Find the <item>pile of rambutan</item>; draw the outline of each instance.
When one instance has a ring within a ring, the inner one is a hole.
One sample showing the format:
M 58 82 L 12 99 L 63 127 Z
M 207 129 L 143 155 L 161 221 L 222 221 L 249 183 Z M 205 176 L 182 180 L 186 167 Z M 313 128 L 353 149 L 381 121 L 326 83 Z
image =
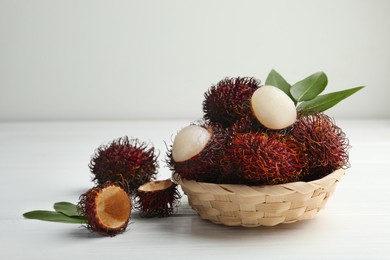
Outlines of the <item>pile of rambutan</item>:
M 80 196 L 77 205 L 67 202 L 55 203 L 54 207 L 55 211 L 36 210 L 23 214 L 26 218 L 57 222 L 83 224 L 90 231 L 106 236 L 114 236 L 125 231 L 130 220 L 132 209 L 137 209 L 142 217 L 165 217 L 170 216 L 177 205 L 181 196 L 177 189 L 177 185 L 170 180 L 155 181 L 158 165 L 154 147 L 137 139 L 131 139 L 125 136 L 114 140 L 97 148 L 90 161 L 89 166 L 95 185 Z
M 170 169 L 185 179 L 203 182 L 254 185 L 265 185 L 278 184 L 297 181 L 308 181 L 324 177 L 337 169 L 349 167 L 349 158 L 348 154 L 350 146 L 345 134 L 332 118 L 323 112 L 362 88 L 358 87 L 336 92 L 320 95 L 328 83 L 326 74 L 320 71 L 292 85 L 273 69 L 268 76 L 265 85 L 261 84 L 260 80 L 250 77 L 225 78 L 208 89 L 204 95 L 203 107 L 204 117 L 199 121 L 183 128 L 177 134 L 167 153 L 167 163 Z
M 90 170 L 93 175 L 93 181 L 97 183 L 99 187 L 108 183 L 115 183 L 126 192 L 128 196 L 132 201 L 132 208 L 138 210 L 141 217 L 165 217 L 169 216 L 173 213 L 173 209 L 177 206 L 180 195 L 177 190 L 177 185 L 170 180 L 156 181 L 156 176 L 158 172 L 158 164 L 157 155 L 153 146 L 139 140 L 130 138 L 125 136 L 102 145 L 97 149 L 91 159 L 89 166 Z M 85 203 L 87 196 L 83 195 L 80 204 L 82 209 L 85 208 Z M 85 215 L 88 215 L 88 211 L 84 210 Z M 110 202 L 115 204 L 115 201 Z M 90 224 L 89 227 L 94 227 Z

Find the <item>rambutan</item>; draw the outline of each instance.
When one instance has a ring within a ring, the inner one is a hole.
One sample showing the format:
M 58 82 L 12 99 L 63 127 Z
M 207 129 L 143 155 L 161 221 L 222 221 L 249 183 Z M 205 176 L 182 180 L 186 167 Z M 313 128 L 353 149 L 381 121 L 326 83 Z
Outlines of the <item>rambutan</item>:
M 186 127 L 179 131 L 175 138 L 172 146 L 167 155 L 168 159 L 167 160 L 168 167 L 179 174 L 183 178 L 193 180 L 208 182 L 215 182 L 216 179 L 220 172 L 220 164 L 219 162 L 221 155 L 224 151 L 226 141 L 225 134 L 225 130 L 218 125 L 204 123 L 206 124 L 198 125 L 193 124 Z
M 141 217 L 167 217 L 171 215 L 176 207 L 179 205 L 179 201 L 181 196 L 177 188 L 177 184 L 174 183 L 169 179 L 165 180 L 159 181 L 152 181 L 142 185 L 136 190 L 135 195 L 135 208 L 139 210 Z
M 297 111 L 293 100 L 284 92 L 278 88 L 273 86 L 266 85 L 256 90 L 253 94 L 251 98 L 251 112 L 253 115 L 261 124 L 270 129 L 277 130 L 283 129 L 292 125 L 296 120 L 297 115 Z
M 337 169 L 349 167 L 349 157 L 348 152 L 350 148 L 349 142 L 341 128 L 337 126 L 332 118 L 323 113 L 313 113 L 315 114 L 300 115 L 292 130 L 292 135 L 299 141 L 304 144 L 304 149 L 309 158 L 308 173 L 306 180 L 311 180 L 321 178 Z
M 261 86 L 260 81 L 251 77 L 238 77 L 236 78 L 226 78 L 211 87 L 204 95 L 205 98 L 203 104 L 204 118 L 214 123 L 219 123 L 225 128 L 230 126 L 238 120 L 249 113 L 250 113 L 250 99 L 255 90 Z
M 113 140 L 111 143 L 99 147 L 91 159 L 89 167 L 94 176 L 93 180 L 99 184 L 102 184 L 108 181 L 121 183 L 125 184 L 129 191 L 132 192 L 141 185 L 155 178 L 158 166 L 157 157 L 154 152 L 154 147 L 152 146 L 148 147 L 147 143 L 141 142 L 137 139 L 129 139 L 127 136 Z
M 80 196 L 80 200 L 78 206 L 81 215 L 86 217 L 87 221 L 87 228 L 92 231 L 107 236 L 114 236 L 125 231 L 127 227 L 131 214 L 131 202 L 128 193 L 121 187 L 119 185 L 108 182 L 97 186 L 89 190 Z
M 304 169 L 307 163 L 307 159 L 305 155 L 302 151 L 302 145 L 291 136 L 285 136 L 281 134 L 273 132 L 269 133 L 263 132 L 252 132 L 248 133 L 236 133 L 227 147 L 222 160 L 221 158 L 222 169 L 221 178 L 217 182 L 224 183 L 237 183 L 251 185 L 262 185 L 286 183 L 299 180 L 304 173 Z

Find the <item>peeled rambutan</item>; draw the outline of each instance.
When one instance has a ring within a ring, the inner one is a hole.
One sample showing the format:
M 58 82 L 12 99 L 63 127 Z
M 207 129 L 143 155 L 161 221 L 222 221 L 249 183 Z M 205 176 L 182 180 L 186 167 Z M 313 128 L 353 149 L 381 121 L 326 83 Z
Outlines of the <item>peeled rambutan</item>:
M 211 87 L 204 95 L 205 98 L 203 104 L 204 118 L 214 123 L 220 123 L 224 128 L 231 126 L 238 120 L 249 113 L 250 113 L 250 100 L 254 91 L 261 86 L 260 81 L 251 77 L 238 77 L 236 78 L 226 78 Z
M 348 152 L 350 148 L 349 142 L 341 128 L 337 126 L 332 118 L 323 113 L 313 113 L 315 114 L 300 115 L 297 121 L 293 127 L 292 134 L 296 139 L 304 144 L 305 153 L 309 156 L 308 174 L 306 180 L 311 180 L 321 178 L 337 169 L 349 167 L 349 157 Z
M 276 130 L 280 130 L 288 127 L 292 125 L 296 120 L 297 115 L 297 111 L 294 102 L 287 94 L 277 87 L 266 85 L 256 90 L 253 94 L 251 98 L 251 111 L 253 115 L 261 124 L 270 129 Z
M 125 231 L 127 227 L 131 214 L 131 201 L 127 192 L 119 185 L 108 182 L 97 186 L 89 190 L 80 196 L 80 200 L 78 206 L 81 215 L 86 217 L 87 221 L 87 228 L 92 231 L 107 236 L 114 236 Z
M 220 172 L 220 165 L 219 161 L 224 150 L 226 142 L 225 134 L 225 130 L 218 125 L 204 123 L 206 124 L 198 125 L 193 124 L 186 127 L 179 131 L 175 138 L 170 150 L 167 153 L 167 162 L 168 166 L 171 170 L 176 172 L 183 178 L 193 180 L 208 182 L 215 182 Z
M 177 188 L 177 184 L 174 183 L 169 179 L 165 180 L 159 181 L 152 181 L 142 185 L 136 190 L 135 195 L 135 208 L 139 210 L 141 217 L 167 217 L 171 215 L 176 207 L 179 205 L 179 201 L 181 196 Z
M 89 167 L 94 176 L 93 180 L 99 184 L 102 184 L 108 181 L 121 183 L 125 184 L 130 193 L 141 185 L 153 179 L 157 173 L 158 164 L 156 155 L 155 155 L 153 146 L 148 147 L 146 143 L 141 142 L 137 139 L 129 139 L 127 136 L 113 140 L 111 143 L 99 147 L 91 159 Z
M 226 183 L 238 183 L 250 185 L 264 185 L 285 183 L 299 180 L 304 173 L 304 169 L 307 163 L 307 159 L 305 155 L 302 151 L 302 145 L 291 136 L 285 136 L 281 134 L 272 132 L 271 133 L 261 132 L 252 132 L 248 133 L 236 133 L 227 147 L 223 159 L 221 160 L 222 168 L 221 178 L 217 182 Z

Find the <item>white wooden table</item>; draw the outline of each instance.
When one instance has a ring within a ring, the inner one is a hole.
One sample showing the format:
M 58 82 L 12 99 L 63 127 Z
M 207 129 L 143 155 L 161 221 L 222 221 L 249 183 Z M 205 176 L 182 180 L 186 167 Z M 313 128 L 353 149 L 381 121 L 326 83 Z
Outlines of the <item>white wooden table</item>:
M 112 238 L 98 236 L 75 224 L 63 224 L 24 219 L 22 213 L 37 209 L 52 209 L 53 202 L 64 201 L 77 202 L 80 195 L 92 186 L 88 164 L 91 156 L 99 145 L 125 135 L 152 142 L 160 152 L 160 165 L 159 179 L 169 178 L 171 173 L 164 163 L 166 148 L 165 142 L 169 145 L 177 131 L 189 124 L 190 120 L 167 121 L 88 122 L 46 122 L 0 123 L 0 174 L 1 178 L 0 201 L 0 239 L 1 259 L 103 259 L 107 258 L 128 259 L 297 259 L 390 259 L 390 120 L 340 120 L 336 122 L 346 132 L 352 146 L 350 153 L 351 167 L 338 185 L 325 210 L 321 211 L 315 219 L 272 227 L 248 228 L 220 226 L 200 219 L 188 206 L 185 195 L 176 214 L 168 218 L 143 219 L 134 213 L 127 232 Z

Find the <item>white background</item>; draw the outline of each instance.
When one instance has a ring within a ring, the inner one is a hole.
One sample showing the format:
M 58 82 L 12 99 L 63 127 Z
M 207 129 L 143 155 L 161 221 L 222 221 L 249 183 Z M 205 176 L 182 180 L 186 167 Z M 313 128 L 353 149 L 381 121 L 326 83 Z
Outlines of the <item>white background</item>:
M 283 1 L 61 1 L 41 1 L 0 0 L 0 121 L 31 120 L 79 120 L 196 119 L 202 116 L 203 93 L 212 85 L 226 76 L 254 76 L 264 81 L 269 71 L 274 67 L 292 84 L 317 71 L 325 71 L 329 78 L 328 92 L 363 85 L 367 87 L 329 111 L 330 115 L 337 117 L 371 118 L 390 117 L 389 86 L 390 50 L 390 1 L 369 0 L 353 1 L 319 1 L 315 0 Z

